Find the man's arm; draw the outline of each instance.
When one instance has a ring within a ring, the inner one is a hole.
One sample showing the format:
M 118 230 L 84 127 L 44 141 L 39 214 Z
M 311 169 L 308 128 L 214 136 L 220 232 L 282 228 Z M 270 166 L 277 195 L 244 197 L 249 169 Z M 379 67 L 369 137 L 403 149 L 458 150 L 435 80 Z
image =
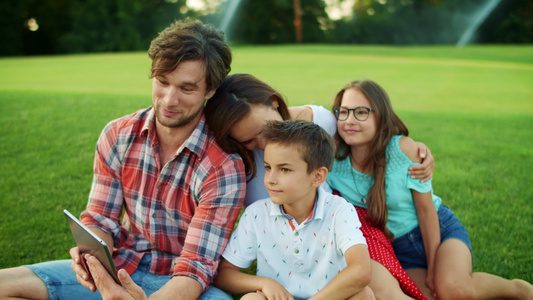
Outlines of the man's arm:
M 121 152 L 117 150 L 117 122 L 110 122 L 103 130 L 97 142 L 93 166 L 93 178 L 87 206 L 86 210 L 81 213 L 80 221 L 98 234 L 100 230 L 106 237 L 110 237 L 112 242 L 110 242 L 104 238 L 104 240 L 110 247 L 110 253 L 113 253 L 111 246 L 120 247 L 120 238 L 125 239 L 122 235 L 124 230 L 120 225 L 120 220 L 123 210 L 124 199 L 121 170 L 122 166 Z
M 95 286 L 98 289 L 104 300 L 118 299 L 129 300 L 143 300 L 148 299 L 142 288 L 135 284 L 126 271 L 122 269 L 118 271 L 118 276 L 124 288 L 116 283 L 96 257 L 89 255 L 85 255 L 85 259 L 87 260 L 87 264 L 93 277 Z M 198 299 L 202 293 L 202 287 L 200 283 L 192 278 L 181 276 L 176 276 L 171 279 L 158 291 L 151 295 L 149 299 L 170 299 L 191 300 Z
M 174 276 L 170 281 L 166 283 L 163 287 L 149 297 L 149 299 L 162 299 L 160 300 L 172 299 L 189 300 L 198 299 L 202 293 L 202 285 L 197 281 L 189 277 L 183 276 Z
M 316 294 L 310 298 L 314 300 L 323 299 L 347 299 L 360 292 L 370 283 L 372 275 L 370 258 L 367 246 L 360 244 L 350 247 L 345 253 L 345 258 L 347 265 L 338 275 L 334 277 L 332 281 Z
M 174 276 L 183 276 L 192 278 L 198 281 L 205 291 L 216 272 L 221 255 L 226 246 L 243 203 L 245 184 L 244 168 L 241 159 L 233 158 L 218 166 L 203 180 L 198 188 L 200 192 L 200 200 L 188 228 L 186 237 L 181 254 L 175 261 Z

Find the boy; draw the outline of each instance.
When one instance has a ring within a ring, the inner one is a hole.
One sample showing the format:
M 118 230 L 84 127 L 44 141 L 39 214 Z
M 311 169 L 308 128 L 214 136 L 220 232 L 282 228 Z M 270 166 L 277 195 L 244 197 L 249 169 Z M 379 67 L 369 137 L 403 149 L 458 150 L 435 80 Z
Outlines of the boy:
M 329 299 L 374 299 L 373 292 L 367 286 L 371 278 L 371 265 L 365 239 L 359 229 L 360 223 L 354 207 L 341 198 L 326 192 L 319 186 L 325 181 L 334 159 L 334 145 L 330 136 L 318 125 L 304 121 L 270 121 L 262 132 L 266 143 L 264 163 L 266 168 L 264 182 L 271 198 L 258 201 L 247 207 L 223 254 L 214 285 L 229 292 L 246 295 L 242 299 L 290 299 L 294 298 Z M 241 273 L 240 268 L 248 268 L 254 260 L 258 260 L 256 275 Z

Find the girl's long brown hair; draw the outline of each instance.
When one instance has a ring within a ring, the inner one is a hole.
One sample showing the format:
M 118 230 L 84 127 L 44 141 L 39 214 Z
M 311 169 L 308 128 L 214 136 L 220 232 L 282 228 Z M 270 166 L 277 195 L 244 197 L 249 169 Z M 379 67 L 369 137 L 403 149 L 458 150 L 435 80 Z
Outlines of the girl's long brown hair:
M 231 127 L 241 120 L 250 113 L 252 105 L 263 105 L 269 107 L 274 106 L 273 101 L 276 101 L 278 105 L 277 109 L 284 121 L 291 118 L 287 105 L 281 94 L 267 84 L 253 76 L 248 74 L 233 74 L 226 77 L 221 86 L 217 89 L 215 94 L 206 102 L 205 113 L 206 119 L 209 128 L 213 133 L 217 142 L 226 153 L 238 153 L 242 158 L 249 181 L 256 175 L 256 167 L 253 152 L 247 149 L 234 139 L 229 136 Z
M 369 147 L 370 151 L 366 156 L 361 166 L 365 172 L 371 172 L 374 182 L 368 193 L 368 199 L 367 206 L 369 222 L 374 226 L 382 230 L 390 240 L 393 234 L 387 229 L 386 225 L 388 218 L 388 209 L 386 203 L 385 183 L 386 163 L 386 148 L 392 136 L 397 135 L 403 135 L 408 136 L 408 128 L 393 110 L 389 97 L 384 89 L 378 84 L 371 80 L 357 80 L 349 83 L 340 90 L 335 97 L 332 109 L 340 107 L 344 93 L 349 89 L 355 89 L 361 92 L 370 103 L 375 112 L 376 133 Z M 351 154 L 351 148 L 341 137 L 337 132 L 334 137 L 337 145 L 335 156 L 336 159 L 341 160 L 347 159 Z

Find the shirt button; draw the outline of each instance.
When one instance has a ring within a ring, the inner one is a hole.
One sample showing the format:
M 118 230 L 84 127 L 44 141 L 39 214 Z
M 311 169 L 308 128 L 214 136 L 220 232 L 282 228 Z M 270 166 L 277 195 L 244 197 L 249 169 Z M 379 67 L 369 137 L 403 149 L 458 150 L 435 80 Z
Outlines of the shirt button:
M 297 250 L 296 248 L 294 251 L 295 254 L 298 254 L 299 252 L 298 248 Z
M 299 236 L 299 232 L 296 231 L 295 234 L 295 236 Z
M 154 212 L 152 215 L 152 218 L 156 218 L 156 214 Z
M 157 188 L 157 189 L 161 189 L 162 185 L 158 185 Z

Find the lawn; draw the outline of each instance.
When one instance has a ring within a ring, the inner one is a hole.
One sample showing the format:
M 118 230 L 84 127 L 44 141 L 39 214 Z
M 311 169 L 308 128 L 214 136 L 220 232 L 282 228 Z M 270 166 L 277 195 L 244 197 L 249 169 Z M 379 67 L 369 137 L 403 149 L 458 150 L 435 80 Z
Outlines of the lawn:
M 305 45 L 287 46 L 235 47 L 232 73 L 251 73 L 272 85 L 286 96 L 290 105 L 319 104 L 329 108 L 335 92 L 349 81 L 360 78 L 370 78 L 382 84 L 389 93 L 395 109 L 408 125 L 413 138 L 428 145 L 435 158 L 434 190 L 457 214 L 469 231 L 474 249 L 474 270 L 493 273 L 508 278 L 521 278 L 533 282 L 533 190 L 530 172 L 533 165 L 533 46 L 402 47 Z M 17 58 L 0 58 L 0 198 L 0 268 L 68 257 L 68 250 L 74 244 L 61 211 L 66 208 L 77 215 L 84 209 L 92 178 L 92 165 L 95 143 L 104 125 L 111 120 L 151 104 L 151 82 L 148 78 L 150 63 L 146 53 L 121 53 Z

